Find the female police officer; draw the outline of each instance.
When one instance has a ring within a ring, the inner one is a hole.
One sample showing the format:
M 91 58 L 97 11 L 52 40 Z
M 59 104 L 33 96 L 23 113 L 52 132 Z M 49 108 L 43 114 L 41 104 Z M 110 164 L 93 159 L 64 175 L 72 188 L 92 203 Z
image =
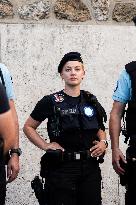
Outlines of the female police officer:
M 61 77 L 65 82 L 65 86 L 63 90 L 42 98 L 37 104 L 29 117 L 25 123 L 24 127 L 24 131 L 29 140 L 38 147 L 43 150 L 47 151 L 48 155 L 45 167 L 47 163 L 46 184 L 49 191 L 49 205 L 101 205 L 101 175 L 99 165 L 97 158 L 103 154 L 107 146 L 106 135 L 104 131 L 103 118 L 102 114 L 104 110 L 100 105 L 95 97 L 90 93 L 80 90 L 80 86 L 85 74 L 83 63 L 80 53 L 76 52 L 71 52 L 64 55 L 58 67 L 58 71 Z M 36 130 L 37 128 L 47 117 L 48 119 L 47 127 L 50 143 L 48 143 L 40 136 Z M 48 153 L 48 150 L 59 150 L 61 154 L 60 159 L 57 158 L 52 160 L 50 156 L 53 155 Z

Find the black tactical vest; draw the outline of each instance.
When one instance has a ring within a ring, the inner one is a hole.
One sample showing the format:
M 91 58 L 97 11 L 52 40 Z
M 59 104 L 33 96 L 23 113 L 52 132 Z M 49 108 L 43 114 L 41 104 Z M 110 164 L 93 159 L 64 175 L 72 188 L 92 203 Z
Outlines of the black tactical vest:
M 132 100 L 128 102 L 128 107 L 126 113 L 126 126 L 127 132 L 129 136 L 136 134 L 136 61 L 132 61 L 131 63 L 126 64 L 125 68 L 127 72 L 130 76 L 132 89 Z
M 69 100 L 68 96 L 62 91 L 61 91 L 54 94 L 50 95 L 50 97 L 53 107 L 53 112 L 52 116 L 48 119 L 47 127 L 49 138 L 53 141 L 59 142 L 61 145 L 61 139 L 65 144 L 65 139 L 66 141 L 70 140 L 79 143 L 81 137 L 85 139 L 85 137 L 89 141 L 88 137 L 89 133 L 91 134 L 92 130 L 96 130 L 95 131 L 96 134 L 100 127 L 100 123 L 102 125 L 101 129 L 104 129 L 103 121 L 103 117 L 105 117 L 105 122 L 106 120 L 106 114 L 104 110 L 100 104 L 98 102 L 95 96 L 85 91 L 81 91 L 80 96 L 76 103 L 72 104 Z M 90 142 L 91 140 L 91 136 L 90 137 Z M 103 114 L 104 112 L 105 116 Z

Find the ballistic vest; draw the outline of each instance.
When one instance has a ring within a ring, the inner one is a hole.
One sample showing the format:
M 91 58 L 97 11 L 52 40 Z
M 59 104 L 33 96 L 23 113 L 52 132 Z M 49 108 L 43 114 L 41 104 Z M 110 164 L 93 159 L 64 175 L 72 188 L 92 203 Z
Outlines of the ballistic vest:
M 136 120 L 136 61 L 133 61 L 131 62 L 127 64 L 126 64 L 125 68 L 130 77 L 131 81 L 132 91 L 132 100 L 128 102 L 128 107 L 126 111 L 126 124 L 127 134 L 130 136 L 136 134 L 136 124 L 135 126 Z
M 87 139 L 89 134 L 93 130 L 98 131 L 100 127 L 99 126 L 101 123 L 101 129 L 105 129 L 103 122 L 104 121 L 106 122 L 107 118 L 105 110 L 103 108 L 97 100 L 95 96 L 88 92 L 81 90 L 80 95 L 80 96 L 75 104 L 71 104 L 67 95 L 62 91 L 50 95 L 51 102 L 53 106 L 53 111 L 52 115 L 48 119 L 47 128 L 49 137 L 51 141 L 59 142 L 61 144 L 62 140 L 65 144 L 65 140 L 66 140 L 71 137 L 71 140 L 76 142 L 76 139 L 78 144 L 80 136 Z

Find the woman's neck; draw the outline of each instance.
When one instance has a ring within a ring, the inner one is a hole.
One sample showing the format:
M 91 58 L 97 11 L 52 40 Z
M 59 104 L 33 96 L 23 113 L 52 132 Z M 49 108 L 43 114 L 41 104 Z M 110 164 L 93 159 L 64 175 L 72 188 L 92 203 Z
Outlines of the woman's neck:
M 71 87 L 73 88 L 69 87 L 65 87 L 63 91 L 65 91 L 63 92 L 70 96 L 74 97 L 78 97 L 80 94 L 80 87 Z

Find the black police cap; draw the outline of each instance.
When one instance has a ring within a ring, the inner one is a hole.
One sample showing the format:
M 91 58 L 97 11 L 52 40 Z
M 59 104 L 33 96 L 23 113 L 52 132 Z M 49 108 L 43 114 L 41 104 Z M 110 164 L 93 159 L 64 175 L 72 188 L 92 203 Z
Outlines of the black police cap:
M 78 52 L 70 52 L 65 54 L 60 62 L 59 66 L 58 67 L 58 71 L 60 74 L 62 70 L 64 65 L 69 61 L 78 61 L 82 63 L 83 63 L 83 61 L 81 57 L 81 54 Z

